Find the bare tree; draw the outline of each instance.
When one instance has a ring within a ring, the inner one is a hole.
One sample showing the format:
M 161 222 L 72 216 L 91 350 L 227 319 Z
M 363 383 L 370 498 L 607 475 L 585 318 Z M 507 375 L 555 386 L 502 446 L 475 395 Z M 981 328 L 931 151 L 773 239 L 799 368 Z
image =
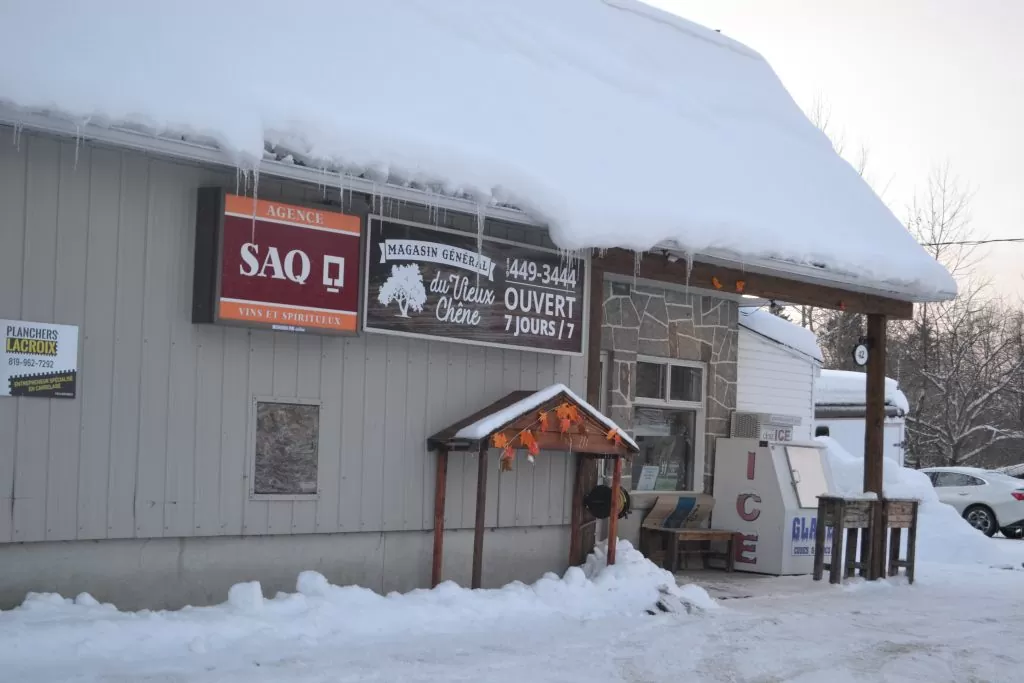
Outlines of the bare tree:
M 933 257 L 944 265 L 954 277 L 961 281 L 973 277 L 980 258 L 977 245 L 972 243 L 984 238 L 971 224 L 970 205 L 974 192 L 951 173 L 948 163 L 933 170 L 929 178 L 925 192 L 914 200 L 910 208 L 907 226 L 911 233 Z
M 945 465 L 977 465 L 993 447 L 1003 442 L 1024 440 L 1024 430 L 1014 421 L 1011 407 L 1015 404 L 1020 377 L 1024 370 L 1024 356 L 1019 351 L 1022 332 L 1022 320 L 1019 312 L 1009 311 L 1001 302 L 984 300 L 976 291 L 960 297 L 953 304 L 942 309 L 941 317 L 935 320 L 933 339 L 911 339 L 911 346 L 929 346 L 927 356 L 908 357 L 904 383 L 913 407 L 908 420 L 908 436 L 913 453 L 926 463 Z

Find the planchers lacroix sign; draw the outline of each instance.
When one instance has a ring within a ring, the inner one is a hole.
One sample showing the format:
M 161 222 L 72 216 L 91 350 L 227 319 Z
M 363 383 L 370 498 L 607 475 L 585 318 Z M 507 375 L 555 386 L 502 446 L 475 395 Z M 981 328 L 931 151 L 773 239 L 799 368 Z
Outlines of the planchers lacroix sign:
M 196 281 L 193 318 L 195 322 L 225 322 L 294 332 L 355 333 L 358 324 L 360 246 L 361 222 L 359 217 L 322 209 L 243 197 L 205 189 L 200 191 L 197 221 L 196 262 Z

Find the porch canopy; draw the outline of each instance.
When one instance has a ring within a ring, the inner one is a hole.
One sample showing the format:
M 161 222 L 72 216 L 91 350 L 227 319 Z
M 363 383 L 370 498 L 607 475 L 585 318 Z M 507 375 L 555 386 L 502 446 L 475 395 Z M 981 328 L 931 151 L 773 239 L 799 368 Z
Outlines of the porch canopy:
M 622 458 L 639 452 L 637 444 L 611 420 L 564 385 L 556 384 L 538 391 L 515 391 L 477 412 L 440 431 L 428 439 L 428 449 L 439 453 L 435 491 L 432 587 L 440 584 L 443 564 L 443 545 L 447 460 L 450 452 L 478 452 L 480 459 L 477 482 L 472 578 L 471 588 L 481 587 L 483 538 L 486 499 L 487 453 L 491 447 L 501 450 L 501 471 L 510 471 L 517 456 L 524 456 L 530 462 L 543 451 L 559 451 L 577 454 L 571 517 L 570 565 L 578 561 L 583 503 L 583 458 L 615 459 L 611 494 L 612 508 L 609 519 L 608 564 L 615 564 L 617 521 L 619 511 Z

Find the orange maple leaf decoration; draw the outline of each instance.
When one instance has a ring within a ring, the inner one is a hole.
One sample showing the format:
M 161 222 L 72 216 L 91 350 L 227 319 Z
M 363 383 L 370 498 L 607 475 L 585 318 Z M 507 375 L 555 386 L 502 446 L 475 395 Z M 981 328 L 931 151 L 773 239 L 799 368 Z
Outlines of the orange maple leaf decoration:
M 716 289 L 722 289 L 722 285 L 718 278 L 713 276 L 711 279 L 712 284 L 715 288 Z
M 548 422 L 549 416 L 548 412 L 540 411 L 538 420 L 540 425 L 541 430 L 544 431 L 548 429 Z
M 581 420 L 577 406 L 567 403 L 563 403 L 556 408 L 556 414 L 560 421 L 568 420 L 571 423 L 579 423 Z
M 736 280 L 736 291 L 741 294 L 744 293 L 745 289 L 746 282 L 743 280 Z
M 496 448 L 503 449 L 508 446 L 508 439 L 506 435 L 502 433 L 495 433 L 492 438 L 492 445 Z
M 618 429 L 610 429 L 606 435 L 606 439 L 613 442 L 617 446 L 621 446 L 622 442 L 621 434 Z
M 571 421 L 567 418 L 562 418 L 559 423 L 560 428 L 560 432 L 564 434 L 568 432 L 571 427 Z
M 533 457 L 540 453 L 539 446 L 532 432 L 526 430 L 521 437 L 521 443 L 528 449 L 528 459 L 533 463 Z
M 500 459 L 500 471 L 512 471 L 512 464 L 514 457 L 514 452 L 512 446 L 509 445 L 504 447 L 504 449 Z

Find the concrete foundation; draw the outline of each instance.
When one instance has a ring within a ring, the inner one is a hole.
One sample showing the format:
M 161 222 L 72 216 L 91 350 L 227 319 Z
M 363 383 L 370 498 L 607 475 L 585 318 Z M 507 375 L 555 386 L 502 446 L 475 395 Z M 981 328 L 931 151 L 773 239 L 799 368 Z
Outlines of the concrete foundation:
M 429 587 L 432 547 L 432 532 L 368 533 L 85 541 L 0 544 L 0 610 L 19 605 L 27 592 L 57 592 L 69 598 L 86 591 L 102 602 L 110 602 L 122 609 L 166 609 L 223 602 L 231 585 L 238 582 L 260 580 L 265 596 L 271 597 L 279 591 L 294 592 L 297 574 L 305 569 L 323 573 L 332 584 L 358 584 L 382 593 Z M 563 573 L 567 566 L 569 536 L 568 527 L 555 526 L 492 530 L 485 535 L 483 574 L 484 587 L 497 587 L 516 579 L 530 583 L 549 571 Z M 444 578 L 466 586 L 470 583 L 473 534 L 472 530 L 446 532 Z

